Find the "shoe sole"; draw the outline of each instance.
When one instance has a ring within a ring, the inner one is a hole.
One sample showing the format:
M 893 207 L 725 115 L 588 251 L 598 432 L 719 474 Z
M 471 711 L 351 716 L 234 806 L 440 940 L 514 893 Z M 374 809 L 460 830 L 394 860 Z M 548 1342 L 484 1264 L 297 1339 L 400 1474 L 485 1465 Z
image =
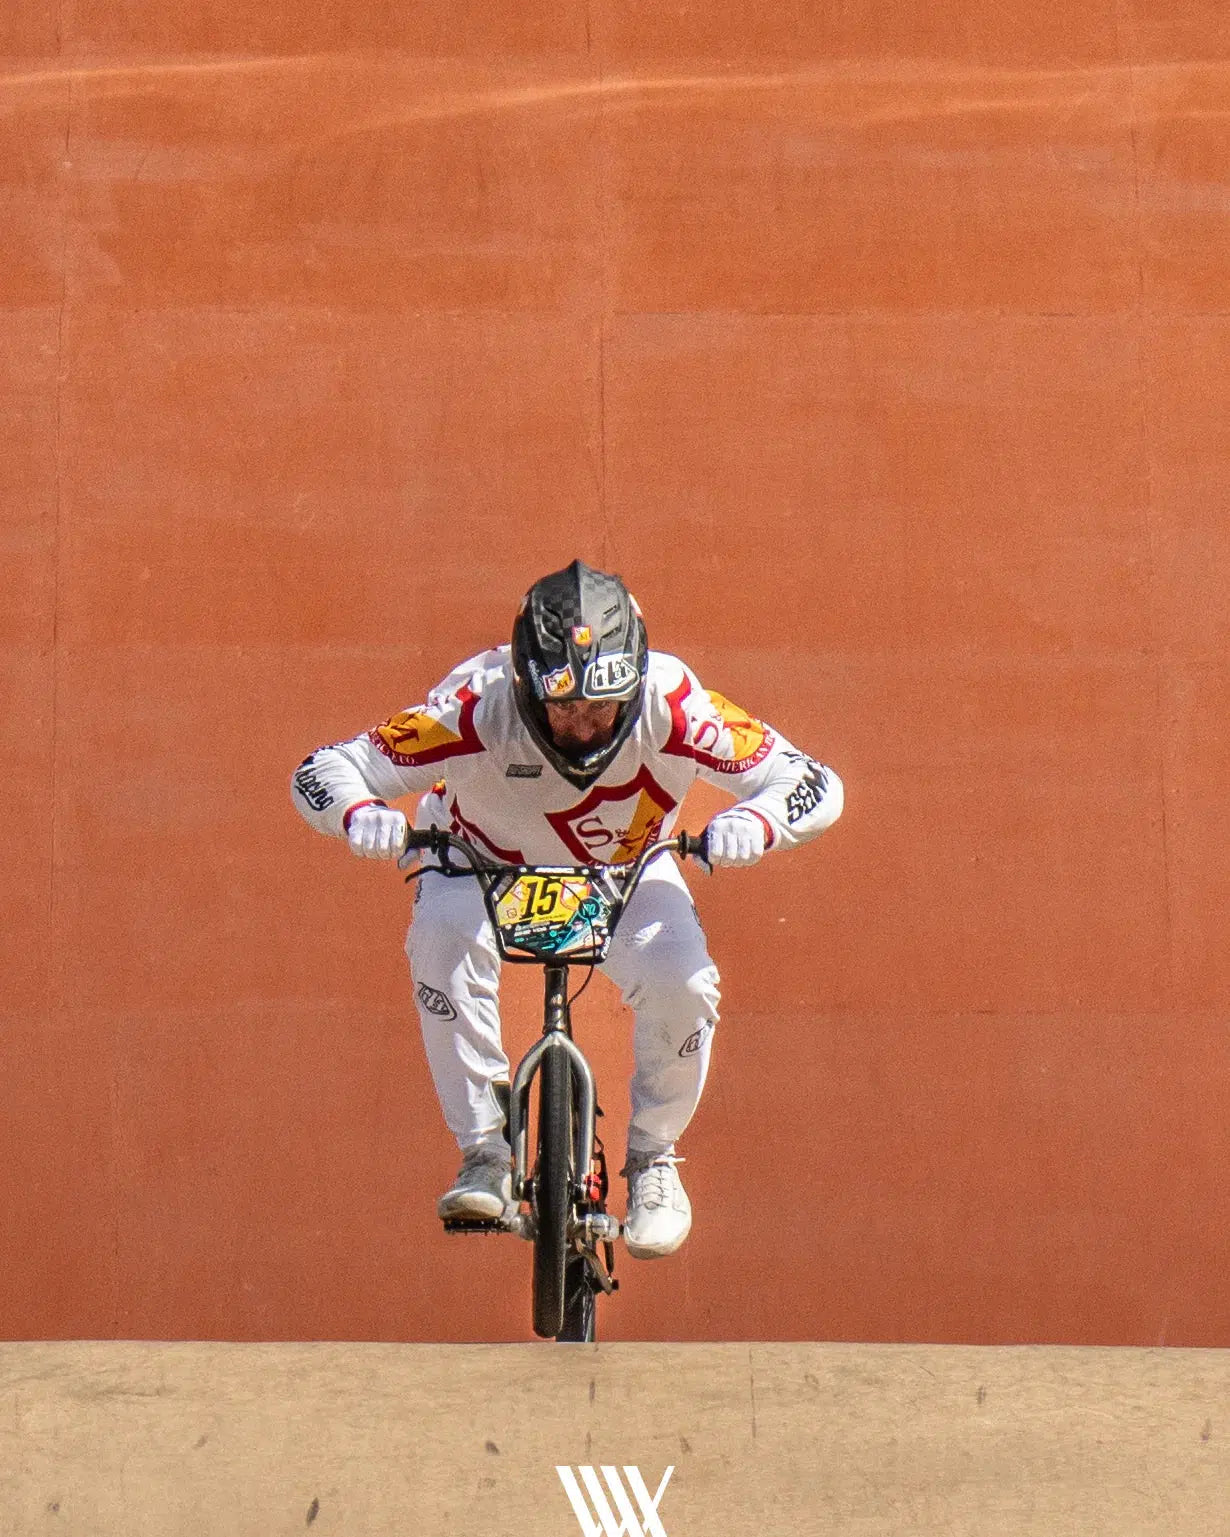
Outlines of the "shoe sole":
M 666 1257 L 676 1252 L 683 1245 L 690 1233 L 691 1227 L 690 1222 L 688 1227 L 669 1247 L 657 1246 L 641 1246 L 629 1240 L 625 1231 L 624 1237 L 625 1243 L 625 1250 L 631 1258 L 640 1259 L 652 1259 Z
M 440 1219 L 468 1218 L 472 1217 L 487 1220 L 497 1219 L 505 1214 L 506 1204 L 494 1196 L 471 1195 L 450 1200 L 441 1200 L 437 1206 L 437 1214 Z

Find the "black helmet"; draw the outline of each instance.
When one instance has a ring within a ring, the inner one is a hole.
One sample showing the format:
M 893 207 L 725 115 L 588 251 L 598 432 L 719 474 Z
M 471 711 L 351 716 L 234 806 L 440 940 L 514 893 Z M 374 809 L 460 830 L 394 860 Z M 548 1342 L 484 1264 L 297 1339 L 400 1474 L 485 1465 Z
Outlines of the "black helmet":
M 520 716 L 540 750 L 564 777 L 584 789 L 612 762 L 637 721 L 642 707 L 648 655 L 645 627 L 634 599 L 617 576 L 606 574 L 575 560 L 569 567 L 540 579 L 527 593 L 515 622 L 511 647 L 514 693 Z M 554 744 L 545 705 L 577 699 L 619 703 L 612 739 L 605 746 L 579 756 L 566 753 Z

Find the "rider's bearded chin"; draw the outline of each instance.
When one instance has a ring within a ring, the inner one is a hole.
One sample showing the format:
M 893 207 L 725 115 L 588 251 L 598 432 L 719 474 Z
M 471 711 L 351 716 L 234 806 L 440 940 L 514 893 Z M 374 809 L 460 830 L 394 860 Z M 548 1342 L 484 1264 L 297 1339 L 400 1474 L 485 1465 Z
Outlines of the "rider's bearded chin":
M 613 739 L 617 712 L 609 707 L 600 711 L 604 719 L 596 719 L 592 711 L 585 719 L 577 720 L 563 707 L 548 706 L 548 722 L 553 741 L 559 750 L 573 757 L 582 758 L 607 746 Z
M 554 727 L 552 733 L 556 746 L 562 751 L 575 753 L 579 755 L 599 750 L 608 744 L 614 732 L 604 728 L 597 728 L 587 735 L 582 736 L 570 727 Z

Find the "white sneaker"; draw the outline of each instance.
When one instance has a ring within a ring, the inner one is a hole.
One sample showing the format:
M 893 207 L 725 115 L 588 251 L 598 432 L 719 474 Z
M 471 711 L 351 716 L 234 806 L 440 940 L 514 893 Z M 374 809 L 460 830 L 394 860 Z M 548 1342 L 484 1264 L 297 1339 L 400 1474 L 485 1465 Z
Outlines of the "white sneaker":
M 680 1161 L 672 1152 L 660 1153 L 629 1153 L 626 1167 L 620 1172 L 628 1179 L 628 1196 L 624 1226 L 624 1237 L 627 1251 L 632 1257 L 647 1259 L 669 1255 L 680 1247 L 691 1230 L 691 1205 L 674 1165 Z
M 437 1202 L 437 1214 L 442 1219 L 466 1218 L 491 1220 L 501 1217 L 511 1204 L 511 1151 L 502 1141 L 497 1144 L 480 1144 L 465 1151 L 460 1171 L 453 1185 Z

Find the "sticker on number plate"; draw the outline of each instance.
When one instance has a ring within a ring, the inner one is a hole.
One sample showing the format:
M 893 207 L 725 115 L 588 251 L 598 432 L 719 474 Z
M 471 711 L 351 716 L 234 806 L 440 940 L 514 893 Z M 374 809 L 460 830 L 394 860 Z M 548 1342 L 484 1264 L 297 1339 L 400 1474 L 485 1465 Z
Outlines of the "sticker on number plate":
M 561 955 L 573 950 L 587 950 L 605 940 L 609 903 L 586 877 L 530 874 L 518 877 L 496 903 L 496 917 L 508 943 L 536 952 Z
M 568 923 L 591 891 L 591 883 L 586 878 L 571 878 L 560 876 L 526 875 L 518 878 L 509 890 L 500 898 L 497 909 L 498 920 L 502 926 L 528 924 L 545 927 Z

